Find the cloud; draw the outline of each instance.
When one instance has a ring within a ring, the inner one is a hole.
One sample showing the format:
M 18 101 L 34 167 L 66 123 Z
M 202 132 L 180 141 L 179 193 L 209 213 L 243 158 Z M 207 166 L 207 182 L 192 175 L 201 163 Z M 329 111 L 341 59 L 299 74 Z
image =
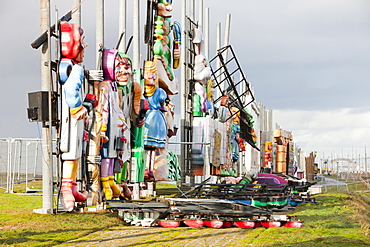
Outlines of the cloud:
M 274 110 L 274 119 L 282 128 L 293 132 L 293 141 L 297 143 L 303 150 L 309 151 L 318 150 L 334 152 L 340 152 L 341 149 L 349 150 L 354 147 L 356 148 L 360 148 L 364 147 L 370 138 L 370 108 L 365 108 L 360 111 L 350 108 L 343 108 L 336 111 L 324 111 L 320 110 L 314 111 L 286 110 Z
M 230 41 L 245 74 L 254 87 L 256 100 L 262 102 L 268 109 L 274 109 L 275 122 L 279 123 L 284 129 L 293 131 L 295 141 L 308 151 L 361 147 L 370 139 L 368 135 L 369 118 L 370 64 L 370 0 L 281 0 L 277 1 L 269 0 L 237 0 L 229 3 L 221 0 L 204 0 L 204 7 L 210 7 L 210 33 L 211 58 L 215 55 L 216 23 L 221 21 L 223 33 L 226 14 L 232 13 Z M 4 105 L 2 113 L 6 118 L 0 124 L 0 137 L 7 137 L 11 134 L 15 137 L 38 137 L 37 124 L 28 122 L 26 114 L 27 103 L 25 103 L 28 92 L 40 90 L 41 86 L 39 56 L 41 51 L 30 48 L 30 43 L 38 37 L 40 32 L 40 10 L 39 2 L 24 0 L 17 1 L 2 1 L 0 11 L 1 15 L 0 26 L 4 37 L 0 41 L 2 52 L 0 75 L 1 84 L 0 97 Z M 95 68 L 95 1 L 85 1 L 82 6 L 82 23 L 88 44 L 84 65 L 89 69 Z M 111 48 L 116 45 L 118 38 L 118 0 L 105 2 L 105 39 L 106 47 Z M 72 1 L 51 0 L 51 23 L 55 22 L 55 7 L 60 16 L 72 9 Z M 128 37 L 132 35 L 131 1 L 128 1 L 127 32 Z M 174 20 L 180 21 L 180 1 L 174 1 Z M 145 1 L 140 1 L 143 13 L 147 7 Z M 144 27 L 145 13 L 140 22 Z M 143 45 L 143 60 L 146 51 Z M 181 106 L 177 105 L 175 109 L 179 110 Z

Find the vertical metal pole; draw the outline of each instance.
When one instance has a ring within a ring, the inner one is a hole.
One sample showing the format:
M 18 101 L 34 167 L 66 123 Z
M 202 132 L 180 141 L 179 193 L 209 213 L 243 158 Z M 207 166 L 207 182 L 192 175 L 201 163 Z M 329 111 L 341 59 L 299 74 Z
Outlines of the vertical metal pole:
M 227 14 L 226 17 L 225 31 L 224 36 L 224 46 L 225 48 L 228 44 L 229 45 L 230 34 L 231 18 L 231 14 Z M 224 59 L 226 62 L 228 58 L 228 54 L 227 49 L 224 54 Z
M 79 5 L 80 5 L 81 1 L 82 0 L 73 0 L 73 4 L 72 8 L 76 8 L 74 7 L 79 6 L 78 10 L 73 13 L 72 15 L 72 19 L 73 23 L 74 23 L 80 27 L 81 25 L 81 9 Z
M 8 152 L 7 169 L 7 180 L 6 193 L 10 193 L 10 189 L 11 173 L 11 142 L 12 138 L 8 138 L 10 139 L 7 139 L 8 145 Z
M 140 50 L 140 0 L 133 0 L 133 31 L 133 66 L 132 66 L 134 73 L 134 81 L 136 82 L 140 82 L 140 65 L 141 61 Z M 133 194 L 133 199 L 139 199 L 140 197 L 140 187 L 136 180 L 136 182 L 134 185 Z
M 367 165 L 367 157 L 366 148 L 366 144 L 365 146 L 365 160 L 364 158 L 365 164 L 364 162 L 365 170 L 365 175 L 367 178 L 367 173 L 368 172 L 367 168 L 368 170 Z
M 133 0 L 133 70 L 140 70 L 140 62 L 141 64 L 140 57 L 140 1 L 138 0 Z
M 195 0 L 190 0 L 190 4 L 189 9 L 190 7 L 189 14 L 189 18 L 193 21 L 195 22 Z
M 26 165 L 25 178 L 26 182 L 25 183 L 26 188 L 26 192 L 29 190 L 28 185 L 28 158 L 29 160 L 28 155 L 28 148 L 31 143 L 29 142 L 27 142 L 26 145 Z
M 219 21 L 216 25 L 216 50 L 219 50 L 221 47 L 221 24 Z M 219 78 L 220 74 L 219 68 L 221 67 L 219 58 L 217 58 L 217 71 L 218 69 L 217 79 L 218 77 L 220 81 L 223 79 Z M 216 90 L 216 99 L 222 96 L 220 90 Z
M 210 14 L 210 9 L 208 8 L 205 9 L 204 26 L 204 48 L 205 56 L 208 60 L 209 58 L 209 25 L 210 17 L 209 12 Z
M 51 148 L 50 144 L 51 140 L 51 119 L 50 108 L 49 111 L 49 123 L 44 123 L 42 130 L 42 157 L 43 191 L 43 209 L 35 209 L 34 212 L 44 214 L 53 214 L 53 201 L 52 176 L 53 172 L 51 160 Z M 51 102 L 50 93 L 51 71 L 50 62 L 51 58 L 50 45 L 50 0 L 40 0 L 40 21 L 41 33 L 48 32 L 48 41 L 43 44 L 41 51 L 41 71 L 42 91 L 49 91 L 49 107 L 51 107 L 50 100 Z
M 22 139 L 19 140 L 19 145 L 18 144 L 18 142 L 16 142 L 16 155 L 15 157 L 19 156 L 19 159 L 17 163 L 18 163 L 17 166 L 17 179 L 19 182 L 20 178 L 20 169 L 21 165 L 22 151 Z M 19 146 L 18 148 L 18 155 L 17 152 L 17 147 L 18 146 Z
M 39 139 L 36 140 L 35 153 L 34 165 L 34 169 L 33 178 L 37 177 L 36 176 L 36 170 L 38 162 L 37 161 L 39 147 L 40 141 Z
M 187 98 L 186 93 L 186 60 L 187 62 L 186 53 L 186 49 L 187 41 L 185 40 L 186 36 L 184 35 L 186 28 L 186 0 L 181 0 L 181 23 L 183 35 L 182 33 L 183 40 L 180 50 L 182 63 L 181 61 L 180 66 L 180 73 L 181 77 L 180 82 L 180 96 L 181 108 L 181 112 L 180 116 L 181 142 L 186 142 L 186 129 L 185 131 L 186 123 L 186 102 Z M 185 158 L 185 148 L 181 147 L 181 157 L 180 162 L 182 174 L 181 179 L 181 183 L 185 182 L 186 161 Z
M 198 25 L 202 27 L 203 27 L 204 20 L 203 19 L 204 12 L 203 7 L 203 0 L 197 0 L 199 1 L 198 4 Z
M 100 51 L 99 53 L 100 48 L 104 47 L 104 0 L 96 0 L 96 68 L 99 69 L 100 59 Z
M 127 0 L 119 0 L 119 36 L 120 38 L 121 33 L 126 30 L 126 18 Z M 126 33 L 125 33 L 122 38 L 122 39 L 118 48 L 119 51 L 124 52 L 126 48 Z

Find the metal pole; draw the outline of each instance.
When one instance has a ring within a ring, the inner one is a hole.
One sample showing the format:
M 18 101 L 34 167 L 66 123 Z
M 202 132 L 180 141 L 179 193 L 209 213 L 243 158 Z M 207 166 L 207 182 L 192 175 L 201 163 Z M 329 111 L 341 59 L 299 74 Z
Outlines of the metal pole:
M 225 29 L 224 38 L 224 47 L 228 46 L 229 44 L 230 34 L 231 18 L 231 14 L 227 14 L 226 17 Z M 226 62 L 228 58 L 228 51 L 226 50 L 224 54 L 224 57 L 223 57 Z
M 198 5 L 198 25 L 202 27 L 203 27 L 203 12 L 204 14 L 203 5 L 203 0 L 199 0 Z
M 181 0 L 181 24 L 183 32 L 182 38 L 183 37 L 184 37 L 180 48 L 181 58 L 183 62 L 180 63 L 180 77 L 181 75 L 180 84 L 180 93 L 181 111 L 180 116 L 181 142 L 186 142 L 186 132 L 185 128 L 186 124 L 186 110 L 187 112 L 186 105 L 186 64 L 185 64 L 187 60 L 186 55 L 186 45 L 187 43 L 185 39 L 186 36 L 184 35 L 186 28 L 186 0 Z M 185 148 L 181 148 L 181 158 L 180 160 L 181 170 L 185 172 L 186 165 L 185 158 Z M 181 183 L 185 183 L 185 176 L 184 173 L 181 177 Z
M 34 165 L 34 169 L 33 178 L 37 177 L 36 176 L 36 170 L 38 162 L 37 161 L 39 147 L 40 141 L 39 139 L 36 140 L 35 153 Z
M 216 50 L 219 50 L 221 47 L 221 24 L 219 21 L 216 25 Z M 221 67 L 219 58 L 217 58 L 217 72 L 218 70 L 217 79 L 218 77 L 221 82 L 222 80 L 223 79 L 219 78 L 220 73 L 219 68 Z M 217 98 L 221 97 L 221 93 L 220 90 L 216 90 L 216 98 Z
M 126 18 L 127 0 L 119 0 L 119 37 L 126 29 Z M 119 51 L 124 52 L 126 49 L 126 34 L 124 34 L 118 48 Z
M 28 185 L 28 148 L 31 143 L 29 142 L 27 142 L 26 145 L 26 166 L 25 177 L 26 183 L 25 181 L 26 188 L 26 192 L 29 190 Z
M 208 60 L 209 58 L 209 28 L 210 14 L 210 9 L 208 8 L 205 9 L 204 26 L 204 48 L 205 56 Z
M 366 144 L 365 146 L 365 161 L 364 159 L 365 163 L 364 165 L 365 167 L 365 175 L 367 178 L 367 171 L 368 173 L 367 168 L 367 159 L 366 148 Z
M 81 10 L 80 6 L 79 6 L 78 10 L 73 13 L 72 14 L 72 20 L 76 25 L 80 27 L 81 25 Z M 81 2 L 81 0 L 73 0 L 73 4 L 72 8 L 74 8 L 79 5 L 80 5 Z
M 140 62 L 141 64 L 140 57 L 140 9 L 140 1 L 138 0 L 133 0 L 133 70 L 140 70 Z
M 17 166 L 17 179 L 19 182 L 20 178 L 20 170 L 21 166 L 22 150 L 22 141 L 21 138 L 19 141 L 19 145 L 18 144 L 18 142 L 16 142 L 16 147 L 18 146 L 18 155 L 17 153 L 17 149 L 14 151 L 16 151 L 16 155 L 15 157 L 19 156 L 19 159 L 17 163 L 18 163 Z
M 190 4 L 189 8 L 190 8 L 189 14 L 189 18 L 193 21 L 195 22 L 195 0 L 190 0 Z
M 134 72 L 134 77 L 135 75 L 134 81 L 139 82 L 140 82 L 140 66 L 141 62 L 140 49 L 140 0 L 133 0 L 133 31 L 133 63 L 132 67 Z M 133 194 L 133 199 L 139 199 L 140 197 L 140 187 L 136 180 L 136 182 L 134 185 Z
M 100 59 L 100 54 L 99 50 L 103 47 L 104 47 L 104 0 L 96 0 L 96 69 L 100 69 L 99 66 L 101 62 Z
M 7 138 L 8 146 L 8 152 L 7 169 L 7 180 L 6 193 L 10 193 L 10 189 L 11 173 L 11 139 L 13 138 L 9 138 L 8 140 Z
M 52 170 L 51 155 L 50 157 L 51 151 L 50 141 L 51 139 L 51 119 L 50 108 L 49 111 L 49 123 L 43 124 L 42 133 L 42 157 L 43 191 L 43 209 L 34 209 L 34 213 L 47 214 L 53 214 L 53 201 Z M 47 31 L 48 35 L 48 41 L 43 44 L 41 51 L 41 71 L 42 91 L 49 91 L 49 107 L 51 107 L 50 100 L 51 102 L 50 93 L 51 71 L 50 63 L 51 58 L 50 43 L 51 45 L 50 36 L 50 0 L 40 0 L 40 20 L 41 34 Z

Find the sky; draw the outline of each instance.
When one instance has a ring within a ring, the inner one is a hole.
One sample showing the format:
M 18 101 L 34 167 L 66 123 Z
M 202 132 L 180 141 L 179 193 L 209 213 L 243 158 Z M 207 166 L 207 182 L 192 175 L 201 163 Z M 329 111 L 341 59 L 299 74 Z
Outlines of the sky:
M 307 153 L 315 151 L 322 157 L 335 156 L 356 157 L 364 155 L 366 147 L 370 149 L 370 0 L 236 0 L 232 1 L 204 0 L 204 8 L 210 8 L 211 58 L 215 55 L 215 38 L 216 22 L 222 22 L 222 33 L 224 33 L 226 15 L 231 13 L 230 43 L 234 50 L 248 81 L 253 85 L 256 101 L 262 102 L 265 107 L 273 110 L 274 122 L 279 124 L 281 128 L 292 132 L 294 142 Z M 0 26 L 2 33 L 0 41 L 1 56 L 0 63 L 0 76 L 1 84 L 0 97 L 2 117 L 0 124 L 0 138 L 15 137 L 40 137 L 40 125 L 27 121 L 28 93 L 41 90 L 40 50 L 33 49 L 30 45 L 40 34 L 40 1 L 22 0 L 0 2 Z M 95 69 L 95 0 L 86 0 L 82 5 L 82 23 L 88 44 L 84 64 L 87 69 Z M 114 48 L 118 39 L 118 0 L 107 0 L 105 7 L 105 47 Z M 53 20 L 56 8 L 59 16 L 66 14 L 72 7 L 72 1 L 62 0 L 52 0 L 51 5 Z M 173 0 L 174 12 L 172 20 L 181 20 L 180 11 L 180 0 Z M 127 21 L 127 34 L 132 35 L 130 12 Z M 140 1 L 143 14 L 146 7 L 146 1 Z M 127 8 L 131 11 L 131 0 Z M 141 23 L 144 25 L 144 16 Z

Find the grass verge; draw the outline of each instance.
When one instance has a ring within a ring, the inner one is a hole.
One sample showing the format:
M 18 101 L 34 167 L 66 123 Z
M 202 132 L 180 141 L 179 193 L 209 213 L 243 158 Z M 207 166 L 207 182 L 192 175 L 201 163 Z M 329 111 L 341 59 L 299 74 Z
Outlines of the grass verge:
M 193 241 L 196 246 L 210 246 L 210 241 L 223 238 L 232 246 L 363 246 L 370 246 L 370 239 L 369 235 L 370 221 L 369 208 L 370 198 L 369 193 L 327 193 L 316 196 L 317 204 L 304 204 L 296 207 L 294 214 L 305 223 L 303 228 L 295 229 L 282 227 L 278 228 L 271 228 L 241 229 L 235 228 L 223 229 L 201 228 L 197 229 L 182 227 L 173 229 L 157 228 L 152 229 L 124 226 L 123 222 L 117 218 L 116 214 L 107 212 L 87 213 L 59 213 L 55 215 L 43 215 L 32 213 L 33 209 L 42 207 L 42 197 L 38 195 L 21 195 L 4 193 L 0 189 L 0 245 L 23 246 L 54 246 L 74 239 L 78 243 L 84 243 L 87 239 L 97 243 L 104 243 L 112 238 L 104 236 L 104 231 L 127 232 L 134 242 L 129 246 L 183 246 L 185 240 Z M 148 234 L 138 234 L 153 231 L 151 239 Z M 130 231 L 135 231 L 138 237 L 134 238 Z M 205 245 L 199 243 L 202 239 Z

